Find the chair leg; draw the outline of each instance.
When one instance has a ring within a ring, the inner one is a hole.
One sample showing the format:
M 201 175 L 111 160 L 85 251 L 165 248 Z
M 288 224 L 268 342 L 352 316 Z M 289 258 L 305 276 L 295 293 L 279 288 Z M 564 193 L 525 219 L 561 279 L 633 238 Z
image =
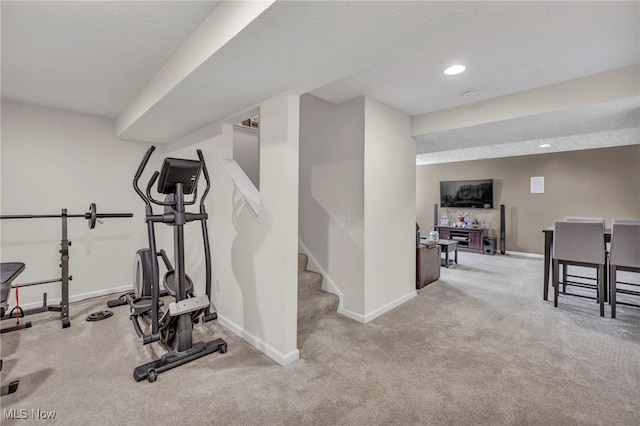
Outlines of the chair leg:
M 600 312 L 600 316 L 604 318 L 604 312 L 605 292 L 606 292 L 605 288 L 605 284 L 604 265 L 600 265 L 598 268 L 598 283 L 600 290 L 599 298 Z
M 604 292 L 605 302 L 608 302 L 610 305 L 610 286 L 608 283 L 608 274 L 605 272 L 609 270 L 609 268 L 608 255 L 605 255 L 605 262 L 604 269 L 605 273 L 604 278 L 604 286 L 605 294 Z
M 617 280 L 616 273 L 616 265 L 610 265 L 610 276 L 609 285 L 611 293 L 610 295 L 611 313 L 611 318 L 616 318 L 616 278 Z
M 558 307 L 559 285 L 559 264 L 558 260 L 554 259 L 553 261 L 552 276 L 554 291 L 554 307 Z
M 597 267 L 596 270 L 596 302 L 599 303 L 601 295 L 601 291 L 600 293 L 601 288 L 600 284 L 602 280 L 602 278 L 599 267 Z
M 562 292 L 566 295 L 567 271 L 568 266 L 566 265 L 562 265 L 562 269 L 563 273 L 562 278 L 563 288 Z

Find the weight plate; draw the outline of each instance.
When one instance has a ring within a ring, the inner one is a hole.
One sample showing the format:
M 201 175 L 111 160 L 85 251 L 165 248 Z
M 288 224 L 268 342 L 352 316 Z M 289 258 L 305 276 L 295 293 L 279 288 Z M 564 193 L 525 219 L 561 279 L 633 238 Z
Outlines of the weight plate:
M 88 321 L 98 321 L 111 317 L 113 314 L 113 312 L 108 310 L 105 310 L 101 311 L 95 312 L 87 316 L 86 319 Z
M 94 229 L 96 224 L 97 210 L 95 202 L 90 204 L 89 217 L 88 216 L 89 224 L 88 222 L 89 226 L 90 229 Z

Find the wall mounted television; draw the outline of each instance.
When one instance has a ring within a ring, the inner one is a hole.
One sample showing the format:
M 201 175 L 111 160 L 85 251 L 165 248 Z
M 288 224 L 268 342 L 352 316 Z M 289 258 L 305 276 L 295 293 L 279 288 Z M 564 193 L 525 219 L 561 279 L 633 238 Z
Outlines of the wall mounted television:
M 482 179 L 479 180 L 440 181 L 440 207 L 467 208 L 478 208 L 493 209 L 493 179 Z

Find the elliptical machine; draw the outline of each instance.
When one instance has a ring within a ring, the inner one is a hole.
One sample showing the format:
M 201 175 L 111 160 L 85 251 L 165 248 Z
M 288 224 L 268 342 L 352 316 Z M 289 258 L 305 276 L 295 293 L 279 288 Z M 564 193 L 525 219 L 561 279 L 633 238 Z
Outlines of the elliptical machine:
M 132 324 L 143 345 L 158 341 L 168 351 L 160 359 L 138 366 L 133 373 L 135 381 L 147 380 L 154 383 L 158 374 L 215 352 L 226 353 L 227 343 L 220 338 L 207 342 L 192 342 L 192 328 L 201 319 L 205 322 L 217 319 L 217 313 L 212 309 L 211 294 L 211 263 L 207 224 L 208 215 L 206 211 L 204 201 L 210 189 L 210 180 L 202 152 L 197 150 L 199 161 L 186 159 L 165 158 L 160 172 L 155 171 L 146 188 L 146 196 L 139 187 L 138 182 L 155 148 L 153 145 L 145 154 L 134 177 L 133 184 L 135 190 L 147 205 L 145 218 L 150 246 L 137 252 L 136 274 L 142 273 L 142 279 L 135 279 L 143 285 L 134 289 L 134 298 L 129 294 L 124 297 L 130 307 Z M 204 246 L 206 283 L 206 295 L 196 296 L 193 290 L 193 284 L 185 272 L 184 239 L 184 224 L 197 220 L 201 223 Z M 156 252 L 155 223 L 163 223 L 173 227 L 175 270 L 171 265 L 164 251 Z M 158 256 L 162 257 L 169 271 L 165 276 L 164 283 L 165 291 L 176 299 L 164 311 L 159 286 Z M 207 186 L 199 202 L 199 213 L 187 213 L 184 207 L 197 203 L 197 188 L 201 171 L 204 176 Z M 164 201 L 153 199 L 151 189 L 158 180 L 157 192 L 165 195 Z M 163 214 L 154 214 L 151 203 L 165 207 Z M 186 202 L 183 196 L 192 194 L 192 199 Z

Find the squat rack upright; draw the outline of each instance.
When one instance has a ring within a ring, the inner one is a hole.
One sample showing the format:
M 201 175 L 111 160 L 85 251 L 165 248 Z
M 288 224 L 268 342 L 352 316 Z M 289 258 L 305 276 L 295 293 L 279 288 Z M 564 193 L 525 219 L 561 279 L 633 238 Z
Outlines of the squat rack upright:
M 60 312 L 60 319 L 62 324 L 62 328 L 66 328 L 70 326 L 69 310 L 69 282 L 74 278 L 69 273 L 69 248 L 73 243 L 68 239 L 67 224 L 67 218 L 83 218 L 87 220 L 90 229 L 94 229 L 97 223 L 103 223 L 98 219 L 109 218 L 128 218 L 133 217 L 133 213 L 98 213 L 97 208 L 95 203 L 91 203 L 88 212 L 81 214 L 68 214 L 67 209 L 63 207 L 60 214 L 22 215 L 1 215 L 0 219 L 26 219 L 57 218 L 61 218 L 61 240 L 60 259 L 61 277 L 59 278 L 38 281 L 20 284 L 13 284 L 10 288 L 17 288 L 33 286 L 51 283 L 60 282 L 62 291 L 60 304 L 54 305 L 47 305 L 47 292 L 43 293 L 43 297 L 42 306 L 26 310 L 15 306 L 6 316 L 4 307 L 0 308 L 0 320 L 15 318 L 18 322 L 20 317 L 27 315 L 50 311 Z M 3 333 L 31 327 L 31 322 L 26 322 L 22 324 L 17 323 L 15 326 L 2 329 L 0 332 Z

